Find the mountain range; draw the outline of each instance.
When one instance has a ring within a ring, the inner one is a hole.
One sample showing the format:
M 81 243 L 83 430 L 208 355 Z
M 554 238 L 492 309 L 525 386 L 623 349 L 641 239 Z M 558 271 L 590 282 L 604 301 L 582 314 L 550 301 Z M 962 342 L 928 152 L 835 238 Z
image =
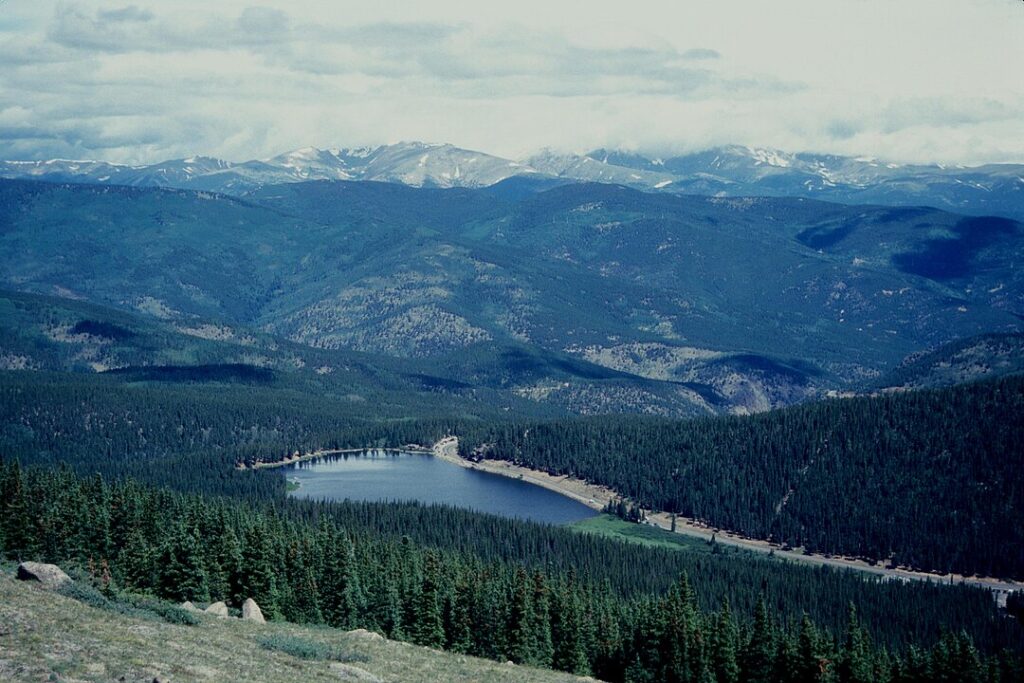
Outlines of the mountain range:
M 416 187 L 487 187 L 516 176 L 546 188 L 562 182 L 596 182 L 618 184 L 641 190 L 715 196 L 755 196 L 806 197 L 850 204 L 879 204 L 905 206 L 931 206 L 970 215 L 998 215 L 1024 221 L 1024 164 L 993 164 L 975 167 L 897 164 L 874 159 L 799 153 L 729 145 L 684 155 L 650 156 L 627 151 L 599 149 L 585 154 L 563 153 L 545 150 L 518 161 L 448 145 L 406 142 L 384 146 L 340 149 L 303 148 L 267 159 L 237 163 L 199 156 L 137 167 L 98 161 L 0 161 L 0 177 L 51 181 L 203 190 L 240 196 L 269 185 L 314 180 L 368 180 L 398 183 Z
M 166 326 L 145 349 L 91 340 L 88 324 L 109 322 L 142 335 L 143 324 L 90 313 L 54 313 L 50 303 L 0 335 L 0 358 L 7 367 L 117 371 L 195 363 L 305 368 L 311 382 L 321 366 L 355 387 L 378 383 L 465 398 L 501 395 L 501 403 L 580 413 L 637 412 L 678 415 L 760 411 L 835 392 L 872 388 L 909 356 L 982 334 L 1024 332 L 1024 226 L 1008 218 L 967 216 L 923 207 L 850 206 L 801 198 L 725 198 L 640 191 L 614 184 L 550 182 L 542 178 L 514 176 L 482 188 L 430 188 L 352 180 L 297 181 L 255 188 L 240 197 L 193 190 L 0 180 L 0 287 L 123 310 Z M 233 347 L 199 353 L 180 336 L 220 339 Z

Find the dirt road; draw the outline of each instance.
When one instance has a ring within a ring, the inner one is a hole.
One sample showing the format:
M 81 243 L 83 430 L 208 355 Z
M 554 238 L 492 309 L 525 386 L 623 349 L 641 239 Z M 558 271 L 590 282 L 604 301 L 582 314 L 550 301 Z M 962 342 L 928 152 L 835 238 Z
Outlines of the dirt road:
M 922 580 L 946 584 L 964 584 L 990 589 L 999 603 L 1004 605 L 1008 592 L 1024 589 L 1023 583 L 983 577 L 969 577 L 948 574 L 944 575 L 916 571 L 904 568 L 889 568 L 853 558 L 807 554 L 800 550 L 787 550 L 770 542 L 746 537 L 710 527 L 698 521 L 676 516 L 676 532 L 709 541 L 713 536 L 716 542 L 757 552 L 767 553 L 802 563 L 849 569 L 880 576 L 885 580 L 916 581 Z M 478 462 L 464 459 L 458 454 L 458 437 L 449 437 L 436 443 L 431 450 L 434 456 L 460 466 L 519 479 L 552 490 L 597 510 L 603 509 L 608 501 L 621 498 L 611 489 L 567 476 L 558 476 L 516 465 L 508 461 L 490 459 Z M 647 511 L 647 523 L 670 531 L 672 526 L 671 516 L 665 512 Z

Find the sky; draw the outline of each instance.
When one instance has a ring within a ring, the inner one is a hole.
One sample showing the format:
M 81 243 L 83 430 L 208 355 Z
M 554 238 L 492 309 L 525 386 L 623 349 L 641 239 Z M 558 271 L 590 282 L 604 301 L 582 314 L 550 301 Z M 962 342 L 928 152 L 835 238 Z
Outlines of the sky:
M 667 156 L 728 144 L 873 157 L 895 161 L 973 164 L 1024 161 L 1024 8 L 1022 0 L 644 0 L 628 3 L 599 0 L 476 0 L 292 2 L 255 4 L 233 0 L 101 2 L 0 0 L 0 159 L 70 158 L 145 163 L 202 154 L 237 161 L 267 157 L 299 147 L 350 147 L 413 140 L 447 143 L 519 159 L 542 148 L 577 153 L 605 146 Z

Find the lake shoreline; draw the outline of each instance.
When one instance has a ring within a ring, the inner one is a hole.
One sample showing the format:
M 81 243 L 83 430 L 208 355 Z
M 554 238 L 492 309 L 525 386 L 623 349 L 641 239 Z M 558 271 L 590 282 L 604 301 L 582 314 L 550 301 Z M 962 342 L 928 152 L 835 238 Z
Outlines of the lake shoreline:
M 612 489 L 566 475 L 555 475 L 500 459 L 470 460 L 458 455 L 458 437 L 445 437 L 429 447 L 417 444 L 409 444 L 403 447 L 373 448 L 325 449 L 306 454 L 296 454 L 279 461 L 257 461 L 251 468 L 240 464 L 238 469 L 267 469 L 339 455 L 364 453 L 373 451 L 400 454 L 430 455 L 459 467 L 519 480 L 551 491 L 599 512 L 604 511 L 608 503 L 623 498 Z M 798 548 L 789 549 L 769 541 L 747 537 L 704 524 L 697 520 L 676 515 L 674 520 L 676 533 L 770 555 L 806 564 L 851 570 L 880 577 L 884 580 L 925 581 L 947 585 L 968 585 L 991 590 L 1002 603 L 1009 591 L 1024 590 L 1024 583 L 987 577 L 971 577 L 947 574 L 943 575 L 898 567 L 890 568 L 857 558 L 807 553 Z M 673 525 L 672 515 L 664 512 L 645 510 L 647 524 L 669 531 Z
M 538 486 L 530 477 L 495 476 L 484 468 L 470 467 L 454 461 L 445 450 L 446 439 L 433 448 L 363 449 L 342 452 L 325 450 L 291 458 L 274 466 L 294 465 L 281 473 L 286 476 L 288 497 L 314 500 L 408 502 L 456 507 L 485 514 L 555 525 L 568 525 L 595 515 L 598 510 L 594 505 L 547 486 Z M 294 480 L 301 480 L 301 489 L 295 487 Z
M 1024 589 L 1023 583 L 988 577 L 970 577 L 953 574 L 942 575 L 899 567 L 890 568 L 857 558 L 806 553 L 800 549 L 788 549 L 769 541 L 751 538 L 706 525 L 697 520 L 675 515 L 675 533 L 753 551 L 812 565 L 844 569 L 879 576 L 884 580 L 925 581 L 947 585 L 968 585 L 991 590 L 1002 605 L 1008 592 Z M 521 466 L 510 461 L 491 459 L 476 461 L 466 459 L 458 454 L 458 437 L 449 437 L 436 443 L 431 450 L 434 456 L 467 468 L 522 480 L 548 489 L 602 512 L 609 501 L 623 499 L 618 493 L 609 488 L 565 475 L 555 475 Z M 647 524 L 672 532 L 673 520 L 671 514 L 658 511 L 644 510 Z
M 323 449 L 303 454 L 296 453 L 283 459 L 270 461 L 256 460 L 253 465 L 248 466 L 243 463 L 236 464 L 236 469 L 242 470 L 253 469 L 267 469 L 278 468 L 297 463 L 340 455 L 352 455 L 375 451 L 398 454 L 402 453 L 428 455 L 432 453 L 432 449 L 415 443 L 400 447 L 392 447 L 376 448 L 370 447 L 338 449 Z

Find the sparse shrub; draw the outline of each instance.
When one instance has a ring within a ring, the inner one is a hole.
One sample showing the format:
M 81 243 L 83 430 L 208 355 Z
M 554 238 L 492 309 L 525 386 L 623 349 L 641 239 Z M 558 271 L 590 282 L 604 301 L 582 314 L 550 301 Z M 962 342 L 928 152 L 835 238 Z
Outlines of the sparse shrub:
M 199 617 L 185 609 L 171 603 L 147 596 L 131 595 L 126 595 L 125 600 L 134 608 L 157 615 L 166 622 L 171 624 L 192 626 L 200 624 Z
M 80 581 L 73 581 L 64 584 L 56 591 L 60 594 L 78 601 L 89 606 L 96 608 L 109 610 L 116 609 L 116 605 L 109 600 L 100 590 L 87 583 Z
M 152 619 L 159 619 L 172 624 L 193 626 L 200 623 L 197 616 L 178 606 L 155 598 L 127 593 L 114 593 L 109 597 L 96 587 L 85 581 L 73 581 L 62 586 L 57 590 L 60 594 L 92 607 L 130 616 Z
M 273 651 L 279 651 L 300 659 L 311 660 L 327 660 L 348 663 L 369 661 L 367 656 L 356 653 L 346 652 L 339 647 L 324 643 L 290 635 L 276 634 L 262 638 L 259 643 L 262 648 Z

